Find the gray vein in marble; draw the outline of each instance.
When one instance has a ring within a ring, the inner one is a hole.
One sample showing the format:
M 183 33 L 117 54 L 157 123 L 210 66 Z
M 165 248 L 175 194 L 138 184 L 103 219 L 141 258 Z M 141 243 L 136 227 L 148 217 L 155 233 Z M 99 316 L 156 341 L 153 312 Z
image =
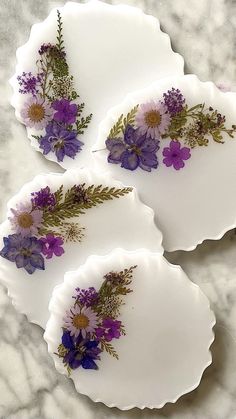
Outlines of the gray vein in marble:
M 236 419 L 236 235 L 232 230 L 217 242 L 205 242 L 192 252 L 178 252 L 166 255 L 170 261 L 181 265 L 193 281 L 198 284 L 208 297 L 218 320 L 215 329 L 216 339 L 212 346 L 213 364 L 207 369 L 197 390 L 183 397 L 174 405 L 169 404 L 159 411 L 139 410 L 135 409 L 129 412 L 122 412 L 116 409 L 110 409 L 101 404 L 95 404 L 86 397 L 76 393 L 71 381 L 56 372 L 52 361 L 47 352 L 46 344 L 43 340 L 43 331 L 38 327 L 27 322 L 26 318 L 16 312 L 7 295 L 7 292 L 0 284 L 0 419 L 196 419 Z M 232 0 L 123 0 L 127 4 L 139 6 L 145 11 L 158 17 L 162 27 L 171 37 L 173 48 L 185 58 L 187 73 L 196 73 L 201 80 L 225 81 L 232 84 L 236 78 L 236 67 L 234 58 L 236 39 L 236 2 Z M 11 93 L 8 80 L 14 72 L 16 48 L 27 41 L 31 25 L 45 18 L 53 7 L 63 5 L 66 1 L 1 0 L 0 9 L 1 22 L 0 33 L 1 44 L 0 65 L 0 177 L 1 219 L 5 218 L 6 202 L 25 183 L 41 172 L 61 171 L 58 166 L 48 161 L 30 147 L 24 127 L 15 119 L 13 108 L 8 103 Z M 120 3 L 120 0 L 115 0 L 108 3 Z

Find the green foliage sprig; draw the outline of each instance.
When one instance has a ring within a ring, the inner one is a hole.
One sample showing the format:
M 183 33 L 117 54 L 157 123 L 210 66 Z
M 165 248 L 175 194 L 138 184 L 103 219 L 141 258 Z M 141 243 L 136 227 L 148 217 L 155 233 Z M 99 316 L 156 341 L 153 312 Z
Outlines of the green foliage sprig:
M 63 30 L 63 25 L 61 15 L 58 9 L 57 11 L 57 17 L 58 15 L 57 22 L 58 25 L 57 30 L 57 43 L 56 45 L 59 51 L 62 52 L 63 52 L 65 48 L 64 47 L 64 42 L 62 30 Z
M 236 126 L 232 124 L 232 128 L 228 129 L 225 126 L 225 116 L 222 116 L 218 111 L 213 109 L 212 107 L 206 108 L 204 103 L 202 104 L 198 104 L 190 108 L 186 104 L 183 108 L 182 111 L 173 116 L 168 130 L 161 138 L 168 138 L 182 140 L 186 144 L 192 148 L 199 146 L 207 146 L 209 143 L 209 136 L 214 141 L 218 143 L 224 143 L 222 134 L 226 133 L 229 137 L 233 138 L 233 134 L 236 130 Z
M 91 121 L 93 114 L 92 116 L 92 112 L 91 114 L 85 117 L 80 117 L 82 118 L 78 121 L 76 121 L 76 127 L 77 133 L 81 135 L 82 134 L 83 134 L 85 129 L 87 129 L 89 124 Z
M 135 121 L 135 118 L 139 105 L 136 105 L 125 117 L 122 113 L 118 119 L 116 123 L 111 129 L 108 136 L 109 139 L 113 139 L 116 138 L 122 133 L 124 134 L 127 125 L 133 125 Z
M 86 212 L 86 210 L 101 204 L 106 201 L 121 197 L 132 191 L 132 188 L 125 188 L 105 187 L 101 185 L 95 186 L 94 184 L 87 187 L 83 184 L 78 186 L 83 189 L 77 194 L 78 185 L 75 185 L 68 189 L 64 195 L 63 190 L 63 185 L 61 185 L 55 193 L 56 203 L 53 209 L 49 208 L 45 208 L 43 214 L 43 227 L 45 228 L 57 227 L 61 226 L 64 220 L 71 218 L 78 217 Z
M 101 350 L 103 351 L 105 350 L 108 354 L 112 356 L 118 360 L 119 359 L 118 355 L 113 346 L 113 345 L 108 342 L 104 339 L 102 339 L 100 340 L 101 344 Z
M 122 300 L 118 300 L 117 297 L 126 295 L 132 292 L 132 291 L 129 287 L 132 281 L 133 270 L 138 266 L 133 266 L 118 273 L 116 272 L 110 272 L 104 276 L 105 279 L 99 291 L 98 303 L 96 306 L 96 311 L 99 313 L 107 314 L 103 312 L 106 311 L 106 306 L 108 299 L 111 303 L 114 299 L 118 304 L 122 305 Z M 108 317 L 116 318 L 118 311 L 116 305 L 114 305 L 114 309 L 112 314 L 109 306 L 109 312 Z
M 43 75 L 42 80 L 40 94 L 43 99 L 47 99 L 51 104 L 58 99 L 66 99 L 70 101 L 76 100 L 79 96 L 74 87 L 74 80 L 73 76 L 69 74 L 69 68 L 66 57 L 63 34 L 63 21 L 59 10 L 57 10 L 57 33 L 55 45 L 50 44 L 43 46 L 45 50 L 37 61 L 38 73 Z M 92 117 L 92 113 L 85 117 L 81 115 L 86 104 L 82 103 L 77 105 L 78 109 L 76 122 L 72 125 L 67 125 L 65 128 L 69 130 L 76 130 L 77 134 L 80 135 L 84 134 L 84 130 L 87 129 Z M 40 142 L 41 136 L 32 136 Z

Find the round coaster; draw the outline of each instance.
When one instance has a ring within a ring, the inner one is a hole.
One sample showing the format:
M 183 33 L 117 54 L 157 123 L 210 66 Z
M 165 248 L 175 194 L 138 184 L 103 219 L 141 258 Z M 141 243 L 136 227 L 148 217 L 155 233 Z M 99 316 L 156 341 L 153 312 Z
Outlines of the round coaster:
M 22 313 L 26 314 L 29 320 L 44 327 L 49 316 L 48 305 L 54 286 L 63 282 L 64 273 L 70 269 L 74 269 L 84 262 L 90 254 L 106 254 L 115 247 L 120 246 L 133 250 L 139 247 L 146 247 L 151 250 L 163 253 L 162 243 L 162 236 L 155 226 L 153 210 L 147 207 L 140 202 L 136 193 L 132 188 L 125 187 L 119 182 L 112 180 L 105 174 L 99 174 L 85 170 L 70 170 L 63 174 L 51 174 L 38 176 L 31 182 L 25 185 L 17 195 L 8 202 L 7 220 L 0 226 L 0 270 L 2 282 L 7 286 L 9 294 L 16 308 Z
M 165 251 L 192 250 L 205 239 L 219 239 L 227 231 L 236 225 L 235 215 L 236 211 L 236 124 L 236 93 L 223 93 L 212 83 L 199 81 L 194 74 L 180 77 L 164 79 L 143 90 L 130 94 L 123 103 L 109 111 L 105 120 L 101 123 L 98 140 L 93 149 L 98 169 L 109 170 L 110 175 L 129 185 L 136 186 L 142 200 L 154 209 L 157 224 L 163 233 Z
M 14 91 L 11 104 L 15 107 L 17 119 L 26 125 L 27 133 L 33 147 L 50 160 L 58 162 L 63 168 L 82 167 L 91 167 L 93 163 L 91 148 L 97 136 L 98 123 L 103 119 L 110 107 L 120 102 L 132 90 L 145 87 L 156 79 L 166 76 L 183 74 L 183 58 L 172 51 L 169 37 L 161 31 L 158 20 L 145 14 L 137 8 L 124 5 L 113 6 L 99 1 L 90 1 L 84 4 L 69 1 L 63 8 L 53 9 L 45 21 L 33 25 L 28 42 L 17 50 L 17 61 L 16 72 L 10 81 Z
M 152 253 L 147 250 L 138 250 L 131 253 L 118 248 L 105 257 L 92 256 L 76 271 L 66 273 L 64 283 L 55 288 L 49 307 L 51 315 L 46 327 L 44 337 L 48 344 L 48 349 L 59 372 L 70 376 L 74 383 L 77 391 L 88 396 L 94 401 L 104 403 L 108 406 L 126 410 L 134 407 L 143 408 L 161 408 L 166 402 L 174 402 L 183 394 L 191 391 L 198 386 L 204 370 L 213 361 L 209 348 L 214 339 L 214 335 L 212 329 L 215 323 L 215 317 L 209 306 L 209 302 L 198 286 L 190 282 L 180 267 L 169 264 L 161 254 Z

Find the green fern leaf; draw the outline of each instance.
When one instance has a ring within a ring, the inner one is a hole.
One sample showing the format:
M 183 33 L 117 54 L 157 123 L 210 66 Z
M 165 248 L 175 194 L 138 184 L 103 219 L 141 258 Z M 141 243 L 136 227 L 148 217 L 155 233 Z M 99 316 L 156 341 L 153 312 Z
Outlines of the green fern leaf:
M 63 25 L 61 15 L 58 9 L 57 11 L 57 22 L 58 26 L 57 31 L 57 35 L 56 40 L 57 38 L 57 43 L 56 45 L 59 51 L 63 52 L 64 51 L 64 47 L 63 32 Z
M 122 132 L 124 133 L 125 129 L 126 129 L 127 125 L 133 125 L 135 121 L 135 118 L 139 105 L 136 105 L 127 115 L 124 119 L 123 122 Z
M 103 351 L 105 350 L 108 354 L 112 356 L 118 360 L 119 358 L 117 353 L 111 344 L 107 342 L 103 339 L 101 341 L 101 350 Z
M 78 135 L 82 135 L 83 134 L 85 129 L 87 129 L 89 124 L 91 121 L 93 114 L 91 114 L 86 117 L 82 117 L 80 120 L 76 121 L 76 128 Z
M 43 137 L 42 135 L 38 136 L 36 135 L 32 135 L 33 139 L 34 137 L 40 144 L 40 142 Z
M 113 187 L 104 187 L 101 185 L 95 186 L 91 185 L 86 188 L 82 184 L 86 198 L 83 202 L 79 202 L 75 201 L 76 185 L 67 190 L 63 199 L 63 185 L 61 185 L 59 189 L 55 192 L 56 204 L 53 209 L 45 209 L 43 219 L 43 227 L 47 229 L 51 227 L 57 227 L 61 226 L 63 221 L 72 218 L 85 214 L 85 210 L 89 209 L 103 203 L 103 202 L 117 198 L 117 199 L 132 191 L 132 188 L 127 188 L 117 189 Z
M 57 206 L 62 199 L 63 197 L 63 186 L 62 184 L 59 188 L 54 194 L 56 202 L 56 204 Z
M 118 137 L 119 135 L 123 130 L 123 114 L 121 114 L 116 123 L 111 129 L 108 136 L 109 139 L 113 139 Z

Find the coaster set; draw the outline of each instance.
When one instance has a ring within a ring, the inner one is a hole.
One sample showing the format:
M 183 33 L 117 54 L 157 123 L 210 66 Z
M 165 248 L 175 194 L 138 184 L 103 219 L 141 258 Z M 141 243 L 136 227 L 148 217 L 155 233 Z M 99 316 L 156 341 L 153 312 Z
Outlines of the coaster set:
M 12 103 L 18 120 L 24 124 L 32 146 L 46 157 L 67 169 L 64 174 L 39 175 L 25 186 L 9 201 L 6 218 L 0 227 L 0 279 L 6 286 L 13 305 L 31 321 L 45 328 L 44 336 L 57 370 L 72 379 L 78 392 L 108 406 L 126 410 L 134 408 L 161 408 L 168 402 L 174 403 L 180 396 L 193 390 L 199 385 L 203 372 L 212 362 L 210 347 L 214 339 L 215 318 L 207 299 L 198 286 L 192 283 L 180 267 L 172 265 L 163 256 L 164 250 L 191 250 L 207 239 L 219 239 L 227 231 L 236 226 L 236 195 L 234 186 L 236 177 L 236 102 L 234 93 L 222 93 L 212 82 L 203 83 L 195 75 L 183 75 L 183 58 L 172 51 L 168 35 L 161 32 L 158 20 L 136 8 L 123 5 L 115 6 L 94 0 L 84 4 L 69 2 L 63 7 L 52 11 L 46 20 L 33 26 L 28 42 L 17 50 L 16 72 L 10 81 L 13 89 Z

